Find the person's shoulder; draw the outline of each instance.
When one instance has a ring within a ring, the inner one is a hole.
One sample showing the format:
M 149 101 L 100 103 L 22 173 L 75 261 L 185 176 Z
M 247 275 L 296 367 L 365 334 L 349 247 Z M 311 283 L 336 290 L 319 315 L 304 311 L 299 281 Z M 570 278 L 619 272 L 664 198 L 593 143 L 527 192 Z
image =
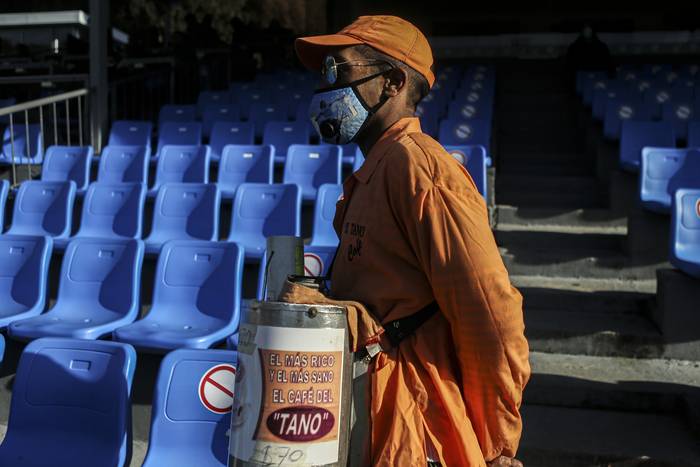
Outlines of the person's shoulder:
M 444 147 L 430 136 L 421 132 L 405 134 L 395 142 L 385 155 L 387 166 L 393 176 L 419 180 L 421 185 L 439 185 L 449 189 L 462 190 L 473 184 L 464 167 L 451 156 Z

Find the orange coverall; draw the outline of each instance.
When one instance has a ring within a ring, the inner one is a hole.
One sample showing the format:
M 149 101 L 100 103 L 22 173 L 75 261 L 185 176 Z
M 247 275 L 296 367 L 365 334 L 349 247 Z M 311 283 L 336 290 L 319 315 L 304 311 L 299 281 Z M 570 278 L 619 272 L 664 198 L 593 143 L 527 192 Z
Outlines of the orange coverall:
M 515 456 L 523 426 L 519 411 L 524 387 L 530 374 L 520 294 L 511 284 L 489 226 L 486 205 L 467 171 L 430 137 L 422 133 L 417 118 L 403 118 L 388 129 L 367 155 L 364 166 L 344 182 L 344 198 L 338 202 L 334 224 L 341 240 L 332 275 L 332 297 L 343 300 L 358 300 L 383 323 L 409 316 L 435 300 L 441 310 L 396 348 L 376 356 L 370 367 L 372 465 L 380 466 L 426 466 L 426 438 L 430 438 L 443 466 L 481 466 L 498 455 Z

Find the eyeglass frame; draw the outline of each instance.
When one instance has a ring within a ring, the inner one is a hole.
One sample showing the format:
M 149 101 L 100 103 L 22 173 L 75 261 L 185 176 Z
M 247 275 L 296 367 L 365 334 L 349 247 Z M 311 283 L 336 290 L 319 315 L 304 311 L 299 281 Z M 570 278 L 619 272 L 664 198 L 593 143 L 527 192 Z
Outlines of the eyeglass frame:
M 327 55 L 323 60 L 321 67 L 321 75 L 326 82 L 331 85 L 335 85 L 338 80 L 338 67 L 342 65 L 347 66 L 369 66 L 388 65 L 390 68 L 380 73 L 387 72 L 396 68 L 396 66 L 388 61 L 379 59 L 351 60 L 347 60 L 343 62 L 336 62 L 334 55 Z M 332 60 L 332 67 L 335 71 L 334 73 L 335 77 L 332 82 L 328 77 L 329 60 Z

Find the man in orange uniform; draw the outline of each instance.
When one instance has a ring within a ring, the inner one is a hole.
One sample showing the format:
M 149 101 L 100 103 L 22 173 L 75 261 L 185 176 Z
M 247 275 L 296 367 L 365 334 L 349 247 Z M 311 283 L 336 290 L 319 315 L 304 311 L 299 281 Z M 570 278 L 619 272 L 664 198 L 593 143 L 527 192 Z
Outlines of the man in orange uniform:
M 321 71 L 322 81 L 311 102 L 310 118 L 325 142 L 340 144 L 357 142 L 366 158 L 363 166 L 344 182 L 344 198 L 338 202 L 335 223 L 341 241 L 332 274 L 332 298 L 362 302 L 389 331 L 407 317 L 421 315 L 419 326 L 398 344 L 387 330 L 374 336 L 384 351 L 374 357 L 370 366 L 371 463 L 378 466 L 425 466 L 427 460 L 447 466 L 522 465 L 514 459 L 523 427 L 519 411 L 524 387 L 529 377 L 528 347 L 524 334 L 521 294 L 511 285 L 489 226 L 486 205 L 466 170 L 448 154 L 441 145 L 422 132 L 414 108 L 434 83 L 431 48 L 423 34 L 411 23 L 393 16 L 364 16 L 334 35 L 299 38 L 295 44 L 298 57 L 307 68 Z

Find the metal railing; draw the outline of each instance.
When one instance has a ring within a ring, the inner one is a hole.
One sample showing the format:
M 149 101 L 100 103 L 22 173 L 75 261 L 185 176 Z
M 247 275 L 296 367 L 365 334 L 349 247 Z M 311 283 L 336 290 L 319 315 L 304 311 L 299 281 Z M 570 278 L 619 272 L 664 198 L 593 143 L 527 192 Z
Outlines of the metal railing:
M 9 135 L 8 142 L 4 135 L 2 145 L 2 154 L 6 159 L 8 155 L 11 161 L 11 180 L 13 188 L 21 182 L 18 177 L 17 166 L 27 165 L 27 179 L 31 179 L 35 174 L 31 167 L 42 166 L 46 140 L 44 109 L 50 114 L 49 120 L 54 124 L 46 123 L 52 130 L 52 139 L 53 145 L 63 144 L 70 145 L 77 142 L 79 146 L 83 146 L 86 127 L 83 122 L 87 117 L 87 100 L 83 98 L 88 95 L 88 90 L 84 88 L 5 107 L 0 109 L 0 120 L 7 116 Z M 19 154 L 19 164 L 17 160 L 18 156 L 15 144 L 15 128 L 24 124 L 24 154 Z M 30 117 L 32 113 L 38 118 L 39 132 L 38 143 L 30 138 Z M 71 128 L 71 106 L 77 114 L 77 128 Z M 32 148 L 33 144 L 39 144 L 37 157 L 33 156 Z M 62 119 L 65 124 L 65 133 L 59 129 L 59 123 Z M 7 146 L 9 142 L 9 155 L 7 153 Z M 24 118 L 16 119 L 17 114 Z M 39 157 L 40 161 L 36 162 Z M 73 130 L 77 130 L 77 134 Z

